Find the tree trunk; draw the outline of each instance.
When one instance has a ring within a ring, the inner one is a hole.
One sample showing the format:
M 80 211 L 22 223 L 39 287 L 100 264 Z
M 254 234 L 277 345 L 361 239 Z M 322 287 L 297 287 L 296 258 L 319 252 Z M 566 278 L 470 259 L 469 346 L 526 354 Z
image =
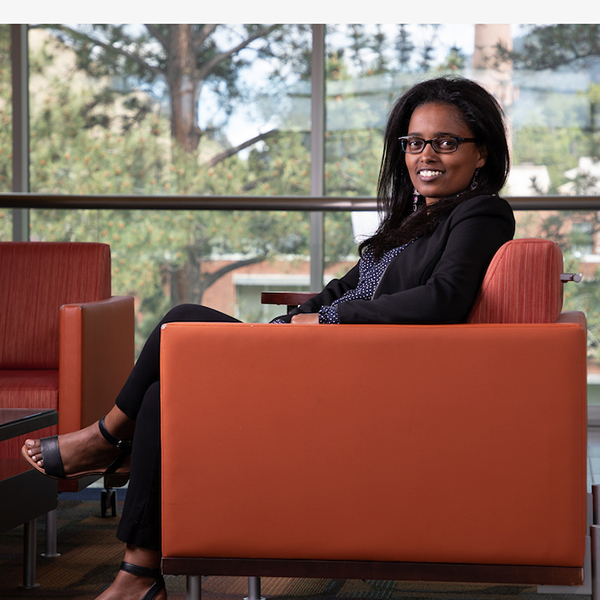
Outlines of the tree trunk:
M 203 263 L 209 261 L 205 256 L 206 246 L 203 250 L 196 246 L 189 246 L 187 251 L 188 260 L 183 268 L 170 273 L 171 298 L 172 306 L 181 303 L 201 304 L 205 292 L 217 281 L 232 271 L 249 265 L 261 262 L 266 259 L 266 253 L 227 264 L 214 271 L 202 271 Z
M 195 79 L 196 61 L 193 45 L 192 27 L 188 24 L 169 24 L 170 59 L 167 65 L 167 80 L 171 94 L 171 120 L 172 136 L 185 151 L 192 152 L 197 149 L 201 135 L 198 123 L 198 116 Z

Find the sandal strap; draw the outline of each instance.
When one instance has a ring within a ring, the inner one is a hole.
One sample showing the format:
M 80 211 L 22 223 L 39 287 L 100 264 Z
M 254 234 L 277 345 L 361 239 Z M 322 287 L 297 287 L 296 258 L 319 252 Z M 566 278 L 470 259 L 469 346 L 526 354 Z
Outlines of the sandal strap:
M 162 574 L 160 568 L 151 568 L 139 566 L 128 562 L 123 561 L 120 566 L 120 570 L 124 571 L 139 577 L 145 577 L 152 578 L 161 582 L 162 578 Z
M 44 461 L 44 472 L 51 477 L 60 478 L 65 478 L 65 472 L 60 452 L 58 440 L 58 435 L 40 439 L 41 454 Z
M 100 431 L 104 438 L 110 443 L 116 447 L 120 450 L 131 452 L 131 440 L 121 440 L 112 435 L 107 429 L 104 422 L 106 417 L 102 417 L 98 423 Z

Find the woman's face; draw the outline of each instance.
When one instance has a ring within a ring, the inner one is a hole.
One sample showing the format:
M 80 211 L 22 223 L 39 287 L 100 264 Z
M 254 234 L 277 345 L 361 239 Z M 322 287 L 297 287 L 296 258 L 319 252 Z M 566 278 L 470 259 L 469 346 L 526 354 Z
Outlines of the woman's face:
M 454 153 L 438 153 L 434 151 L 431 144 L 427 144 L 420 154 L 404 154 L 406 163 L 412 183 L 419 193 L 426 198 L 427 205 L 434 203 L 440 198 L 451 196 L 466 189 L 470 184 L 476 169 L 484 166 L 487 154 L 485 147 L 471 142 L 461 142 Z M 472 131 L 464 122 L 458 109 L 451 105 L 436 103 L 429 103 L 416 108 L 411 117 L 407 135 L 422 138 L 427 140 L 446 135 L 465 138 L 474 138 Z

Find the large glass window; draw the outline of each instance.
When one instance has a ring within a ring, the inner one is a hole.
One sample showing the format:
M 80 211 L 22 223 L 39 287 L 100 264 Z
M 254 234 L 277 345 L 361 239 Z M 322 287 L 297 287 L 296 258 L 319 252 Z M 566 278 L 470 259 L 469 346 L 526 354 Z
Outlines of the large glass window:
M 600 48 L 598 25 L 553 25 L 543 26 L 446 24 L 442 25 L 360 25 L 329 26 L 327 40 L 327 157 L 326 188 L 329 195 L 374 195 L 384 127 L 389 109 L 399 95 L 417 81 L 446 74 L 462 75 L 482 83 L 496 96 L 507 116 L 513 162 L 509 182 L 503 194 L 510 196 L 599 194 L 600 174 Z
M 600 27 L 596 25 L 549 25 L 543 26 L 446 24 L 442 25 L 362 25 L 327 26 L 327 193 L 331 195 L 347 194 L 374 195 L 382 137 L 388 111 L 396 98 L 418 80 L 448 74 L 462 75 L 478 81 L 495 95 L 508 117 L 513 161 L 510 179 L 504 194 L 511 196 L 555 194 L 566 195 L 596 194 L 600 191 Z
M 31 29 L 30 34 L 31 72 L 31 113 L 32 191 L 93 194 L 169 194 L 234 195 L 308 194 L 310 177 L 310 28 L 306 26 L 260 25 L 157 25 L 153 26 L 81 25 Z

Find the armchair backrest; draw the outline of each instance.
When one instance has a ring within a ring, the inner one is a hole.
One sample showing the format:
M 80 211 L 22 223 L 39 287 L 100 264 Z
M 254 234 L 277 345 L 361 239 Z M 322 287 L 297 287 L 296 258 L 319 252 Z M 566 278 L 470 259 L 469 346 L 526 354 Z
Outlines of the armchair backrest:
M 65 304 L 95 301 L 109 298 L 111 294 L 110 248 L 107 244 L 64 242 L 0 242 L 0 369 L 57 369 L 59 358 L 59 319 L 60 307 Z
M 555 242 L 534 238 L 510 240 L 500 248 L 490 263 L 480 290 L 467 321 L 471 323 L 551 323 L 556 322 L 562 310 L 563 298 L 563 284 L 560 277 L 563 270 L 563 257 L 560 248 Z

